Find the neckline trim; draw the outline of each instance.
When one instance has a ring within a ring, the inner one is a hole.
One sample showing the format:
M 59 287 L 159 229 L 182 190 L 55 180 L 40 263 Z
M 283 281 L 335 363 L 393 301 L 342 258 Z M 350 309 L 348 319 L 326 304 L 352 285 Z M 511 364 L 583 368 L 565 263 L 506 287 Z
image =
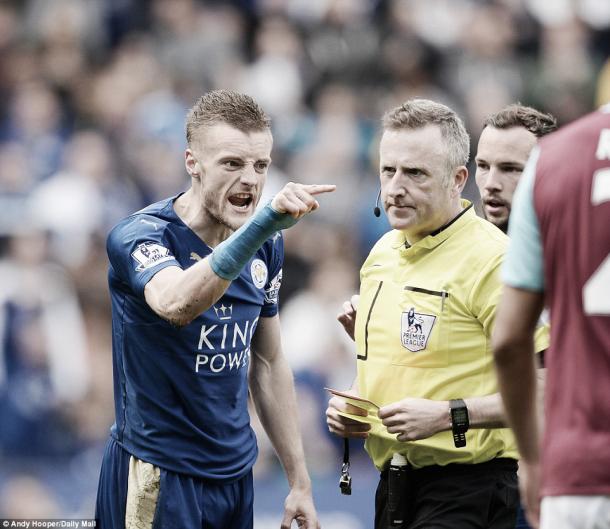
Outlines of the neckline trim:
M 470 209 L 474 206 L 471 202 L 467 207 L 466 207 L 450 221 L 444 225 L 430 233 L 428 236 L 434 237 L 449 227 L 454 223 L 463 215 Z

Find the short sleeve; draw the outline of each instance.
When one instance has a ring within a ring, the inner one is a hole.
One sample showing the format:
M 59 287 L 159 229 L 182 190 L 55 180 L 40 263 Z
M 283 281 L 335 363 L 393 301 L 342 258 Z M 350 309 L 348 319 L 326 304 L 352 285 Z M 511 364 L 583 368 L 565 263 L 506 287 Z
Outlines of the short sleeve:
M 144 287 L 157 272 L 169 266 L 180 266 L 173 254 L 172 247 L 167 237 L 166 223 L 154 217 L 146 215 L 139 215 L 127 219 L 116 226 L 110 233 L 107 240 L 107 251 L 111 267 L 119 278 L 131 288 L 141 298 L 144 294 Z
M 512 287 L 533 291 L 542 291 L 544 287 L 542 253 L 542 247 L 539 226 L 534 207 L 534 187 L 536 172 L 536 166 L 539 154 L 539 149 L 537 146 L 532 152 L 516 191 L 509 226 L 509 246 L 502 271 L 502 278 L 505 284 Z
M 549 348 L 550 342 L 550 328 L 548 324 L 545 324 L 539 321 L 534 334 L 534 349 L 537 353 L 545 350 Z
M 540 352 L 545 350 L 549 348 L 550 344 L 550 315 L 548 309 L 544 308 L 539 318 L 536 328 L 534 336 L 534 343 L 536 352 Z
M 469 302 L 473 313 L 482 326 L 484 331 L 487 336 L 491 336 L 493 326 L 496 314 L 496 309 L 500 299 L 502 291 L 502 283 L 500 277 L 500 268 L 504 255 L 501 253 L 490 259 L 488 263 L 482 268 L 471 292 Z
M 282 281 L 282 269 L 284 257 L 284 244 L 281 232 L 277 232 L 271 239 L 268 244 L 271 244 L 270 261 L 268 265 L 269 271 L 268 280 L 264 288 L 264 295 L 263 306 L 261 310 L 261 316 L 266 317 L 271 317 L 277 315 L 279 308 L 279 292 Z

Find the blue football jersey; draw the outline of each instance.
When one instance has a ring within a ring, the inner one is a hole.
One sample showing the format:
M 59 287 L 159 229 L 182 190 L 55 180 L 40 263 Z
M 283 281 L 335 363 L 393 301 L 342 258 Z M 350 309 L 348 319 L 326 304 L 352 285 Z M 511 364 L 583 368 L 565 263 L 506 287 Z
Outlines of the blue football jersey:
M 108 237 L 109 285 L 112 307 L 114 389 L 116 421 L 110 433 L 121 446 L 136 457 L 165 469 L 206 479 L 226 482 L 239 479 L 250 470 L 256 459 L 257 447 L 247 408 L 250 343 L 260 317 L 270 317 L 277 314 L 284 250 L 280 232 L 267 240 L 217 302 L 188 325 L 178 328 L 161 319 L 147 304 L 144 297 L 144 286 L 161 269 L 172 265 L 186 269 L 211 253 L 211 249 L 176 215 L 173 207 L 174 197 L 154 204 L 128 217 L 115 226 Z

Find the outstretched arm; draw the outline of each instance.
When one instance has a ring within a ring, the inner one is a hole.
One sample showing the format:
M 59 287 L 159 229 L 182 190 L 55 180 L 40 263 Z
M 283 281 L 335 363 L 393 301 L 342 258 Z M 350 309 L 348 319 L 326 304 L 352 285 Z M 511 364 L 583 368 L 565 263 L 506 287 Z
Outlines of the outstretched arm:
M 146 301 L 153 311 L 162 318 L 177 326 L 186 325 L 216 302 L 224 293 L 233 279 L 237 277 L 244 266 L 266 240 L 276 232 L 291 226 L 308 213 L 320 207 L 315 195 L 334 191 L 335 185 L 308 185 L 289 183 L 274 197 L 271 203 L 257 212 L 238 230 L 226 240 L 219 244 L 209 256 L 185 270 L 172 266 L 166 268 L 157 273 L 146 285 L 144 292 Z
M 298 424 L 298 414 L 292 373 L 286 361 L 281 348 L 279 320 L 278 316 L 267 318 L 260 317 L 257 329 L 252 341 L 249 380 L 251 394 L 260 420 L 276 451 L 284 469 L 290 486 L 290 492 L 285 501 L 285 511 L 281 529 L 290 529 L 292 520 L 296 520 L 300 528 L 318 529 L 319 525 L 312 497 L 311 482 L 306 468 L 300 432 Z

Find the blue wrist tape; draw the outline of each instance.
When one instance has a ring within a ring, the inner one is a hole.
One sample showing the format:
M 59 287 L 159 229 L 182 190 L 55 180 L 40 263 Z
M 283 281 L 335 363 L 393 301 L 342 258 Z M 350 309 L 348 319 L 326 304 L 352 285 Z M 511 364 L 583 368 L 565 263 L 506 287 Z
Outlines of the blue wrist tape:
M 241 227 L 228 238 L 217 246 L 210 255 L 210 265 L 213 271 L 220 277 L 227 280 L 233 280 L 237 278 L 245 265 L 267 239 L 276 232 L 294 225 L 298 220 L 288 214 L 275 211 L 269 203 L 257 212 Z

